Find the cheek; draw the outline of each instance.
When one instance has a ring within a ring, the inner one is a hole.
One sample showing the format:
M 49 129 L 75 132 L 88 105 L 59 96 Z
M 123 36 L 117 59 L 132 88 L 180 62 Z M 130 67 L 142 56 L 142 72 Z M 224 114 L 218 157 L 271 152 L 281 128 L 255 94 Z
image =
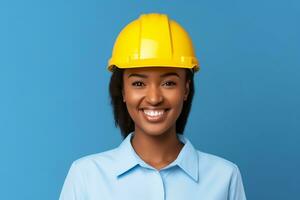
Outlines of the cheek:
M 126 90 L 125 88 L 125 93 L 126 99 L 125 97 L 127 107 L 129 108 L 127 109 L 131 109 L 135 107 L 138 107 L 138 105 L 142 97 L 142 94 L 139 92 L 135 92 L 131 90 Z
M 183 101 L 184 95 L 183 97 L 183 92 L 179 91 L 174 92 L 170 93 L 169 93 L 165 96 L 165 100 L 168 101 L 168 104 L 172 110 L 171 111 L 169 117 L 170 117 L 169 119 L 173 121 L 173 120 L 177 120 L 180 115 L 182 111 L 184 100 Z
M 165 94 L 165 98 L 174 106 L 179 106 L 183 104 L 184 98 L 184 91 L 182 90 L 173 90 L 175 91 L 166 92 Z

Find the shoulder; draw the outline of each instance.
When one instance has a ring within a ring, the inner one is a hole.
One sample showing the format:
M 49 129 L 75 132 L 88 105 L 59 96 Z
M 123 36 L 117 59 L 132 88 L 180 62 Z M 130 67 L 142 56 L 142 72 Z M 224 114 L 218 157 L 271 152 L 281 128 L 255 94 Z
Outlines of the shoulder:
M 236 164 L 226 159 L 219 156 L 208 153 L 198 150 L 197 150 L 199 166 L 199 171 L 203 173 L 203 172 L 208 173 L 216 174 L 217 175 L 228 176 L 229 179 L 234 173 L 238 172 L 238 168 Z
M 114 165 L 115 159 L 116 161 L 117 148 L 113 148 L 115 149 L 112 149 L 97 153 L 84 156 L 73 161 L 72 166 L 73 166 L 79 170 L 82 171 L 88 172 L 94 170 L 92 169 L 103 170 L 110 170 Z
M 246 200 L 242 179 L 238 166 L 234 163 L 224 158 L 197 150 L 198 155 L 199 167 L 199 172 L 200 180 L 205 180 L 209 182 L 214 182 L 215 186 L 218 186 L 218 188 L 225 188 L 225 191 L 228 191 L 228 199 L 241 199 Z

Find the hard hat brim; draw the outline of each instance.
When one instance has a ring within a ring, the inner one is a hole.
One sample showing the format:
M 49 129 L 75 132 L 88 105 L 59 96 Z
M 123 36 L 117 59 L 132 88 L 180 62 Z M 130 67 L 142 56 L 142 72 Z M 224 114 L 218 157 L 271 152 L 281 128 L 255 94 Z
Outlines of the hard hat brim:
M 195 72 L 200 70 L 200 67 L 196 58 L 192 57 L 194 58 L 185 59 L 181 59 L 179 62 L 175 60 L 164 60 L 158 59 L 160 60 L 154 59 L 132 60 L 127 60 L 127 62 L 116 62 L 112 59 L 110 59 L 107 68 L 110 72 L 114 66 L 122 69 L 131 68 L 153 67 L 165 67 L 184 68 L 191 69 Z

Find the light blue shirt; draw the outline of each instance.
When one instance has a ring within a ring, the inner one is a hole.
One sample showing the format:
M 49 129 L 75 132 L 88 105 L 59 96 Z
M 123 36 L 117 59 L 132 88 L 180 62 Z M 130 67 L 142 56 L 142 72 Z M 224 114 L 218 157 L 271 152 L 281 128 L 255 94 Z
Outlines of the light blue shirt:
M 131 138 L 134 133 L 132 131 L 117 148 L 84 157 L 74 161 L 68 173 L 61 192 L 60 200 L 246 200 L 241 176 L 238 167 L 233 163 L 222 158 L 196 150 L 188 139 L 183 135 L 177 134 L 178 138 L 185 144 L 176 159 L 167 166 L 159 170 L 156 169 L 145 162 L 136 154 L 131 144 Z

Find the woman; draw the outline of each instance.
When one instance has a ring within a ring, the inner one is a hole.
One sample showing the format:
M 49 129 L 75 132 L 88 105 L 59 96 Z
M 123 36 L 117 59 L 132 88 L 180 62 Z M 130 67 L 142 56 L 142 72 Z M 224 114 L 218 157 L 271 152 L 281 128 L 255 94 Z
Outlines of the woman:
M 183 134 L 185 125 L 189 114 L 194 93 L 194 84 L 193 80 L 194 72 L 199 70 L 198 62 L 195 57 L 191 40 L 183 28 L 176 22 L 168 19 L 167 15 L 159 14 L 144 14 L 126 26 L 119 35 L 115 43 L 112 56 L 110 60 L 108 69 L 112 72 L 110 87 L 111 102 L 113 107 L 115 124 L 120 127 L 124 139 L 120 146 L 114 149 L 85 157 L 79 159 L 72 164 L 63 187 L 60 198 L 62 200 L 116 200 L 121 199 L 138 200 L 194 200 L 198 199 L 213 200 L 246 200 L 241 177 L 238 167 L 231 162 L 219 157 L 202 152 L 194 148 L 192 144 Z

